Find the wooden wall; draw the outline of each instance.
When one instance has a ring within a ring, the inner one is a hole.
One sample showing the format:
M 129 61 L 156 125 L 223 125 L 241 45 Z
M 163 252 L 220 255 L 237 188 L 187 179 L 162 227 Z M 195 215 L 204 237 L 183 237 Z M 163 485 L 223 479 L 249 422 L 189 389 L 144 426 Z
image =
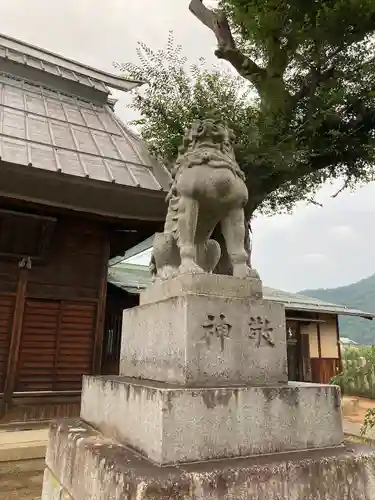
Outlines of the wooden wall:
M 107 232 L 101 224 L 64 216 L 57 219 L 48 250 L 43 258 L 33 261 L 31 269 L 19 267 L 19 260 L 0 256 L 0 394 L 0 398 L 9 408 L 11 401 L 25 393 L 71 391 L 80 391 L 83 374 L 100 373 L 104 321 L 109 237 Z
M 4 390 L 6 370 L 7 370 L 7 362 L 9 355 L 9 350 L 11 334 L 14 312 L 15 296 L 5 295 L 0 295 L 0 394 Z M 1 282 L 1 275 L 0 277 L 0 284 Z
M 316 341 L 316 349 L 311 351 L 311 366 L 312 368 L 313 382 L 327 384 L 340 370 L 341 360 L 340 360 L 339 337 L 337 315 L 329 314 L 319 313 L 318 317 L 321 322 L 316 324 L 313 343 Z
M 312 358 L 311 361 L 312 372 L 313 382 L 315 383 L 328 384 L 334 375 L 338 374 L 340 370 L 340 360 L 337 358 Z
M 304 321 L 297 320 L 293 321 L 287 319 L 287 329 L 291 327 L 291 331 L 295 332 L 295 341 L 292 345 L 288 337 L 288 365 L 290 374 L 292 374 L 291 380 L 326 384 L 339 372 L 341 363 L 338 342 L 339 337 L 338 330 L 337 316 L 332 314 L 318 313 L 311 313 L 311 321 L 304 320 Z M 298 311 L 289 311 L 289 315 L 298 318 Z M 308 314 L 304 313 L 306 319 Z

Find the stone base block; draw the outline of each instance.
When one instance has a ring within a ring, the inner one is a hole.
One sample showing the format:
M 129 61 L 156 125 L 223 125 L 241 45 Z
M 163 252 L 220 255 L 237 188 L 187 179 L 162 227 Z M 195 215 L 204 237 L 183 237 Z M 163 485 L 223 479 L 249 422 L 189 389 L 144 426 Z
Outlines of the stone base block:
M 146 304 L 123 311 L 122 344 L 120 364 L 120 374 L 124 376 L 170 382 L 185 385 L 197 385 L 249 383 L 259 385 L 287 382 L 287 361 L 284 305 L 261 299 L 238 298 L 187 293 L 185 295 L 166 298 L 160 301 Z M 173 288 L 174 280 L 164 284 Z M 201 279 L 216 277 L 203 275 Z
M 280 454 L 249 459 L 229 460 L 172 467 L 157 467 L 126 448 L 102 436 L 82 422 L 65 420 L 51 425 L 47 457 L 47 467 L 44 479 L 42 500 L 193 500 L 227 500 L 231 499 L 252 500 L 373 500 L 375 496 L 375 453 L 372 448 L 355 445 L 338 449 Z
M 157 281 L 140 294 L 140 305 L 156 302 L 170 298 L 188 295 L 189 294 L 222 297 L 229 299 L 233 298 L 258 299 L 262 299 L 262 283 L 260 279 L 251 278 L 245 279 L 222 275 L 210 274 L 182 274 L 175 278 L 163 281 Z
M 85 377 L 83 385 L 81 418 L 107 436 L 131 447 L 160 465 L 244 456 L 341 445 L 343 441 L 339 388 L 335 386 L 291 383 L 277 387 L 234 387 L 210 388 L 188 388 L 152 382 L 144 382 L 118 377 Z

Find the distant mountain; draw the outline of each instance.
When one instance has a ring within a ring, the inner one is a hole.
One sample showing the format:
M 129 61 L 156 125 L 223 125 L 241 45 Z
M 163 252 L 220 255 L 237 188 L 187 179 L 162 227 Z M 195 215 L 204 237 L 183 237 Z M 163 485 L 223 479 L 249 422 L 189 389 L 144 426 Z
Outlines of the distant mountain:
M 298 293 L 314 298 L 363 310 L 363 311 L 375 313 L 375 274 L 360 281 L 346 286 L 330 289 L 326 289 L 304 290 Z M 375 344 L 375 319 L 371 321 L 366 319 L 340 316 L 340 336 L 347 337 L 361 344 L 370 345 Z

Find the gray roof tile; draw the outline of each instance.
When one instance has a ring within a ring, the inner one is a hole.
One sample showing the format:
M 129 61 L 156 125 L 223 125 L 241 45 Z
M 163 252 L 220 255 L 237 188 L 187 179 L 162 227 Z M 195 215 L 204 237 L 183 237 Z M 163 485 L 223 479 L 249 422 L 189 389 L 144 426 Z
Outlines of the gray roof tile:
M 158 175 L 162 167 L 153 159 L 137 136 L 120 122 L 108 105 L 101 106 L 45 88 L 39 85 L 32 85 L 21 79 L 0 73 L 0 158 L 7 162 L 108 182 L 154 190 L 167 189 L 165 170 L 162 176 Z
M 108 94 L 110 88 L 127 91 L 139 86 L 141 82 L 131 80 L 96 69 L 46 50 L 16 39 L 0 34 L 0 59 L 6 60 L 53 75 L 61 77 L 63 79 L 72 81 Z

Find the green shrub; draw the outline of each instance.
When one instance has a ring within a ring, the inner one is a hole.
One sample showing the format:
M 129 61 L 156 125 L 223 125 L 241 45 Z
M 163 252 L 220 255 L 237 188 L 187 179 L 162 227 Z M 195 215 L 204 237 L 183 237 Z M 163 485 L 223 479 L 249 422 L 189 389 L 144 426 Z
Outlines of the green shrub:
M 369 347 L 349 347 L 342 351 L 342 372 L 336 375 L 331 379 L 330 384 L 339 385 L 343 394 L 359 396 L 375 399 L 375 346 Z

